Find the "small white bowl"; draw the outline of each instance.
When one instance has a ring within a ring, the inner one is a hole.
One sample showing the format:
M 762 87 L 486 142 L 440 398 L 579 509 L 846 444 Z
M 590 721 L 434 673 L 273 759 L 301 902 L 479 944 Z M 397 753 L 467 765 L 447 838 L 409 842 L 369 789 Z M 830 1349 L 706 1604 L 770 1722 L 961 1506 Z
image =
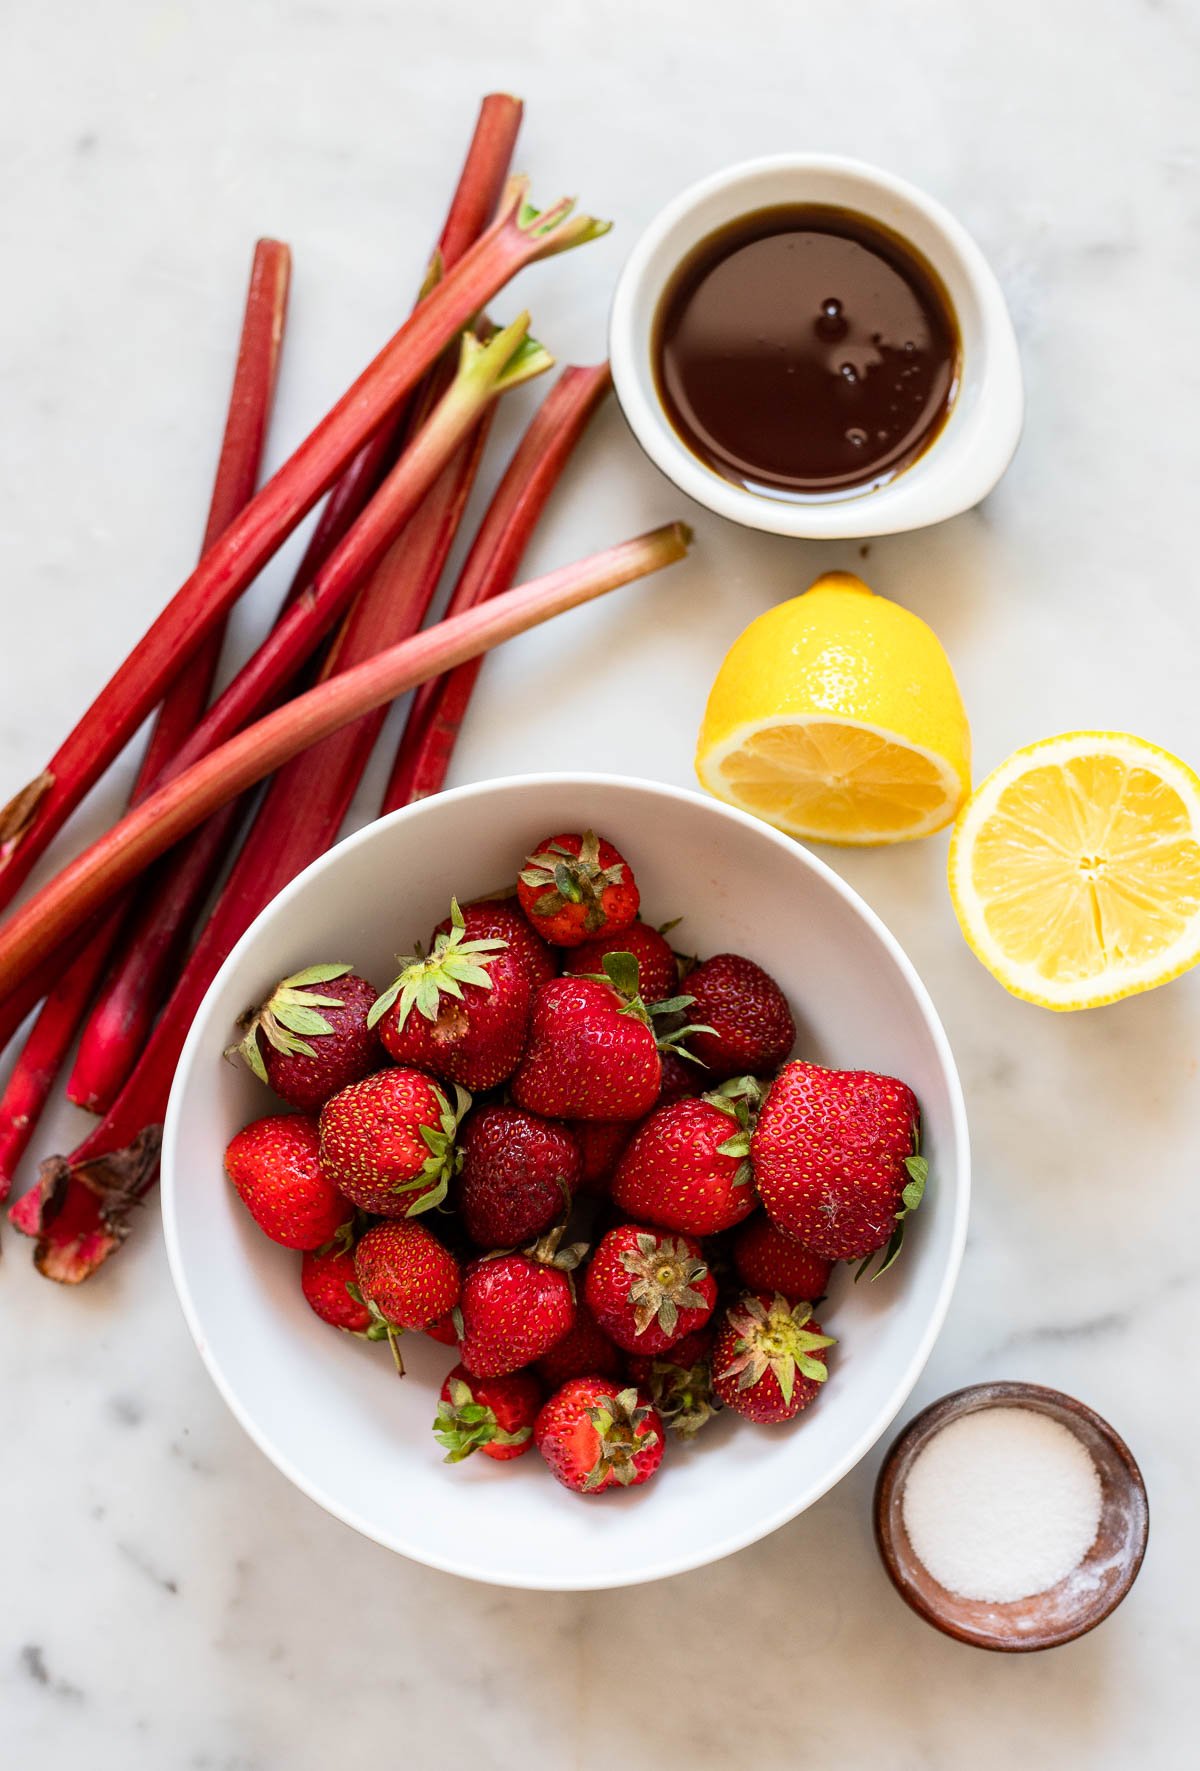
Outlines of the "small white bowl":
M 619 278 L 610 319 L 610 352 L 615 390 L 627 420 L 646 454 L 683 492 L 718 514 L 755 529 L 804 538 L 855 538 L 918 529 L 954 516 L 978 503 L 1000 479 L 1016 448 L 1023 416 L 1022 380 L 1016 340 L 1001 288 L 977 244 L 947 209 L 911 184 L 864 162 L 829 155 L 797 154 L 757 159 L 728 168 L 688 188 L 665 207 L 638 240 Z M 957 318 L 961 344 L 960 387 L 944 426 L 923 454 L 887 485 L 826 501 L 792 501 L 746 491 L 722 477 L 693 454 L 673 427 L 657 392 L 653 359 L 654 322 L 662 296 L 680 262 L 706 237 L 739 217 L 774 206 L 809 203 L 829 205 L 864 214 L 909 241 L 940 276 Z
M 341 843 L 276 898 L 230 954 L 202 1004 L 182 1055 L 168 1109 L 163 1152 L 163 1209 L 170 1266 L 188 1323 L 213 1379 L 246 1431 L 289 1479 L 331 1513 L 380 1543 L 442 1570 L 506 1586 L 590 1590 L 645 1581 L 703 1565 L 767 1534 L 810 1505 L 867 1454 L 909 1396 L 945 1317 L 964 1245 L 969 1190 L 967 1124 L 953 1057 L 925 989 L 889 932 L 825 864 L 765 825 L 695 793 L 601 775 L 558 775 L 498 780 L 451 791 L 382 819 Z M 385 1352 L 329 1328 L 312 1314 L 299 1291 L 299 1256 L 264 1239 L 222 1175 L 223 1148 L 241 1124 L 275 1109 L 274 1100 L 245 1069 L 222 1060 L 238 1014 L 281 976 L 315 960 L 349 960 L 380 984 L 391 975 L 394 957 L 444 915 L 452 887 L 464 901 L 512 880 L 520 857 L 551 831 L 589 826 L 607 833 L 634 864 L 650 918 L 685 914 L 677 940 L 702 954 L 730 948 L 758 957 L 782 980 L 799 1018 L 798 1051 L 830 1063 L 895 1071 L 911 1083 L 921 1101 L 932 1182 L 896 1267 L 874 1286 L 839 1275 L 821 1319 L 839 1339 L 828 1390 L 795 1426 L 762 1429 L 726 1416 L 707 1427 L 695 1447 L 669 1444 L 663 1470 L 646 1489 L 581 1500 L 555 1483 L 535 1452 L 503 1466 L 481 1456 L 447 1468 L 430 1430 L 437 1390 L 455 1355 L 421 1335 L 405 1337 L 406 1380 L 397 1382 Z

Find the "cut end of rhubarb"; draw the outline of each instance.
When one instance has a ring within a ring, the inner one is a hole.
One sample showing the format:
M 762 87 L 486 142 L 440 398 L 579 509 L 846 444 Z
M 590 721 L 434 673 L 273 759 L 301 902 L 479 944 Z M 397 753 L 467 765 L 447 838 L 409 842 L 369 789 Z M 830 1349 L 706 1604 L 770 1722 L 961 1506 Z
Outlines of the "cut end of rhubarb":
M 65 1284 L 78 1284 L 92 1275 L 120 1245 L 130 1231 L 130 1215 L 151 1185 L 157 1172 L 161 1142 L 161 1127 L 148 1128 L 126 1149 L 76 1163 L 55 1156 L 42 1163 L 35 1188 L 14 1207 L 9 1217 L 17 1229 L 37 1238 L 33 1258 L 35 1267 L 44 1277 Z
M 34 821 L 42 803 L 55 784 L 55 775 L 46 769 L 18 792 L 0 811 L 0 868 L 18 847 Z

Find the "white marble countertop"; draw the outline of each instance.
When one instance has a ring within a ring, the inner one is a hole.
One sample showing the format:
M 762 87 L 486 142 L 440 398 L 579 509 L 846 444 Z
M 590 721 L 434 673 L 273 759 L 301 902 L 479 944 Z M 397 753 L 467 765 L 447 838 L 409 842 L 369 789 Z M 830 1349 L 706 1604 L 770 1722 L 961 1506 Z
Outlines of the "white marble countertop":
M 599 357 L 611 280 L 639 227 L 665 198 L 702 172 L 762 151 L 824 147 L 883 161 L 948 201 L 990 254 L 1012 303 L 1028 379 L 1028 427 L 1015 465 L 985 507 L 935 531 L 854 550 L 754 538 L 700 516 L 693 559 L 655 590 L 631 591 L 528 637 L 488 664 L 454 768 L 457 781 L 534 767 L 542 757 L 689 783 L 693 732 L 717 658 L 748 618 L 828 566 L 854 565 L 936 625 L 961 675 L 982 773 L 1019 743 L 1076 725 L 1130 728 L 1197 760 L 1195 506 L 1198 15 L 1184 0 L 1111 7 L 1039 0 L 863 0 L 848 10 L 797 0 L 563 0 L 513 8 L 355 0 L 111 0 L 7 9 L 2 73 L 0 555 L 0 782 L 30 776 L 188 567 L 201 525 L 250 245 L 258 232 L 289 239 L 297 262 L 273 453 L 290 446 L 392 328 L 417 277 L 481 92 L 506 86 L 529 100 L 520 158 L 546 200 L 567 188 L 619 224 L 608 240 L 530 274 L 519 290 L 561 361 Z M 961 1065 L 973 1127 L 977 1193 L 966 1265 L 947 1327 L 911 1406 L 982 1377 L 1034 1378 L 1072 1391 L 1111 1417 L 1143 1461 L 1155 1520 L 1148 1562 L 1127 1606 L 1094 1636 L 1051 1655 L 1010 1660 L 951 1645 L 905 1611 L 878 1566 L 867 1519 L 875 1457 L 802 1519 L 728 1562 L 653 1587 L 588 1596 L 506 1594 L 410 1566 L 337 1525 L 286 1483 L 240 1433 L 202 1369 L 172 1296 L 154 1210 L 106 1274 L 75 1294 L 36 1279 L 19 1238 L 5 1234 L 0 1679 L 5 1764 L 104 1771 L 390 1765 L 789 1767 L 804 1761 L 903 1771 L 994 1771 L 1035 1760 L 1090 1771 L 1176 1767 L 1187 1757 L 1184 1698 L 1200 1648 L 1185 1569 L 1198 1553 L 1193 1493 L 1200 975 L 1093 1016 L 1050 1017 L 1007 998 L 965 951 L 943 890 L 944 840 L 834 861 L 887 920 L 930 983 Z M 681 512 L 609 409 L 583 447 L 533 551 L 542 568 Z M 47 1126 L 47 1147 L 74 1141 L 66 1113 Z

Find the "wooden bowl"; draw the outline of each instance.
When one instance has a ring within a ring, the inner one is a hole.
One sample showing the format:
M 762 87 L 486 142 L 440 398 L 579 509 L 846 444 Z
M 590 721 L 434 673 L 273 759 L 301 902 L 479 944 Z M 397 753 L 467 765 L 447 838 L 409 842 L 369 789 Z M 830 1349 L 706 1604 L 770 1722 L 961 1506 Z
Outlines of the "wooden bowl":
M 906 1603 L 932 1625 L 960 1642 L 999 1652 L 1029 1652 L 1058 1646 L 1087 1633 L 1111 1614 L 1129 1591 L 1142 1563 L 1148 1536 L 1148 1502 L 1141 1472 L 1127 1445 L 1104 1419 L 1076 1399 L 1050 1388 L 1018 1382 L 996 1382 L 970 1386 L 943 1397 L 914 1418 L 889 1448 L 878 1476 L 874 1502 L 876 1540 L 889 1577 Z M 1080 1567 L 1047 1591 L 1014 1602 L 1000 1603 L 962 1598 L 936 1582 L 916 1556 L 905 1528 L 902 1506 L 905 1483 L 914 1459 L 938 1431 L 965 1414 L 999 1405 L 1043 1412 L 1075 1433 L 1091 1456 L 1101 1479 L 1101 1517 L 1096 1539 Z

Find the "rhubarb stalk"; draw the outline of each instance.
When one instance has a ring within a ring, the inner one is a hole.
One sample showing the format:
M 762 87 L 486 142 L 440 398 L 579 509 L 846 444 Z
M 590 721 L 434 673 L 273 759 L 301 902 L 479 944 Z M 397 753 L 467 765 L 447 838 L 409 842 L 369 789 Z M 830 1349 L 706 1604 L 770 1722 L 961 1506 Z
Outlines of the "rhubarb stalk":
M 285 321 L 291 257 L 285 244 L 261 239 L 255 247 L 230 398 L 201 552 L 210 548 L 254 494 L 274 393 Z M 6 1197 L 19 1162 L 32 1137 L 60 1069 L 78 1031 L 119 933 L 124 906 L 116 905 L 51 988 L 0 1098 L 0 1201 Z M 130 801 L 137 803 L 207 702 L 219 656 L 221 635 L 218 629 L 185 663 L 168 690 L 151 733 Z
M 289 760 L 349 722 L 389 703 L 398 695 L 542 622 L 684 557 L 690 536 L 686 526 L 677 522 L 550 573 L 440 623 L 323 682 L 256 722 L 159 788 L 34 895 L 0 930 L 0 994 L 16 988 L 53 949 L 152 861 L 212 813 Z
M 463 335 L 459 372 L 362 513 L 301 597 L 292 605 L 205 715 L 165 770 L 163 779 L 187 768 L 248 723 L 277 696 L 324 637 L 413 514 L 491 400 L 545 371 L 554 360 L 527 335 L 529 315 L 523 314 L 484 345 L 471 332 Z
M 38 1237 L 34 1261 L 45 1276 L 72 1284 L 88 1276 L 127 1235 L 130 1210 L 155 1182 L 160 1126 L 180 1049 L 204 994 L 229 945 L 260 907 L 254 902 L 242 904 L 229 892 L 221 895 L 228 919 L 223 940 L 210 923 L 135 1069 L 110 1111 L 71 1158 L 56 1157 L 43 1164 L 37 1187 L 13 1208 L 13 1222 L 26 1233 Z M 691 535 L 684 524 L 673 524 L 501 595 L 483 609 L 466 612 L 309 691 L 304 721 L 311 728 L 314 697 L 327 700 L 335 690 L 359 712 L 384 703 L 389 696 L 532 624 L 683 557 Z M 296 718 L 296 701 L 271 719 Z M 253 895 L 256 882 L 246 878 L 245 887 Z
M 460 176 L 419 295 L 420 300 L 483 234 L 501 200 L 524 109 L 519 99 L 507 94 L 489 94 L 483 99 Z M 367 504 L 396 453 L 407 415 L 403 405 L 363 446 L 336 483 L 325 502 L 289 591 L 288 601 L 294 601 L 311 580 Z
M 9 900 L 58 829 L 159 700 L 184 658 L 205 639 L 281 543 L 468 322 L 522 267 L 596 237 L 608 225 L 574 215 L 566 198 L 540 213 L 526 203 L 527 180 L 510 179 L 494 224 L 430 292 L 394 337 L 209 552 L 108 683 L 42 774 L 20 791 L 0 815 L 0 899 Z
M 209 976 L 258 910 L 335 839 L 385 713 L 376 713 L 343 729 L 278 772 L 258 810 L 230 876 L 176 987 L 186 988 L 189 975 L 199 966 Z M 179 866 L 168 865 L 150 890 L 144 910 L 84 1034 L 68 1090 L 72 1099 L 94 1111 L 106 1112 L 141 1056 L 163 997 L 184 928 L 189 928 L 212 876 L 213 862 L 229 852 L 230 838 L 224 820 L 241 816 L 237 802 L 212 817 L 179 851 Z M 419 627 L 442 571 L 477 470 L 491 414 L 483 418 L 365 586 L 327 660 L 326 674 L 369 656 Z
M 135 1065 L 170 986 L 182 947 L 233 843 L 244 809 L 237 801 L 212 818 L 158 868 L 142 903 L 123 931 L 121 953 L 105 981 L 83 1033 L 67 1087 L 68 1098 L 96 1113 L 106 1112 Z M 404 531 L 402 572 L 394 565 L 395 543 L 353 606 L 347 621 L 367 642 L 357 653 L 339 637 L 334 655 L 350 662 L 416 629 L 439 578 L 473 479 L 491 418 L 486 412 Z M 418 299 L 473 245 L 487 227 L 503 189 L 521 119 L 521 103 L 505 94 L 484 98 L 449 209 Z M 362 449 L 330 493 L 292 584 L 285 608 L 305 591 L 365 506 L 397 452 L 406 429 L 410 435 L 453 376 L 445 357 L 418 392 Z M 268 827 L 266 874 L 284 883 L 317 853 L 306 847 L 314 791 L 323 784 L 307 769 L 298 805 L 279 812 L 271 838 L 269 806 L 279 799 L 270 792 L 247 841 L 262 853 L 261 828 Z M 419 609 L 409 625 L 384 625 L 372 639 L 370 610 L 381 603 L 385 609 Z M 366 756 L 356 770 L 341 768 L 333 775 L 339 799 L 333 815 L 339 825 Z M 222 922 L 220 902 L 212 916 Z
M 607 363 L 593 368 L 567 368 L 531 422 L 496 491 L 448 602 L 446 614 L 457 614 L 510 587 L 534 529 L 577 441 L 612 383 Z M 440 791 L 482 659 L 478 657 L 422 687 L 415 693 L 381 810 L 385 813 Z

